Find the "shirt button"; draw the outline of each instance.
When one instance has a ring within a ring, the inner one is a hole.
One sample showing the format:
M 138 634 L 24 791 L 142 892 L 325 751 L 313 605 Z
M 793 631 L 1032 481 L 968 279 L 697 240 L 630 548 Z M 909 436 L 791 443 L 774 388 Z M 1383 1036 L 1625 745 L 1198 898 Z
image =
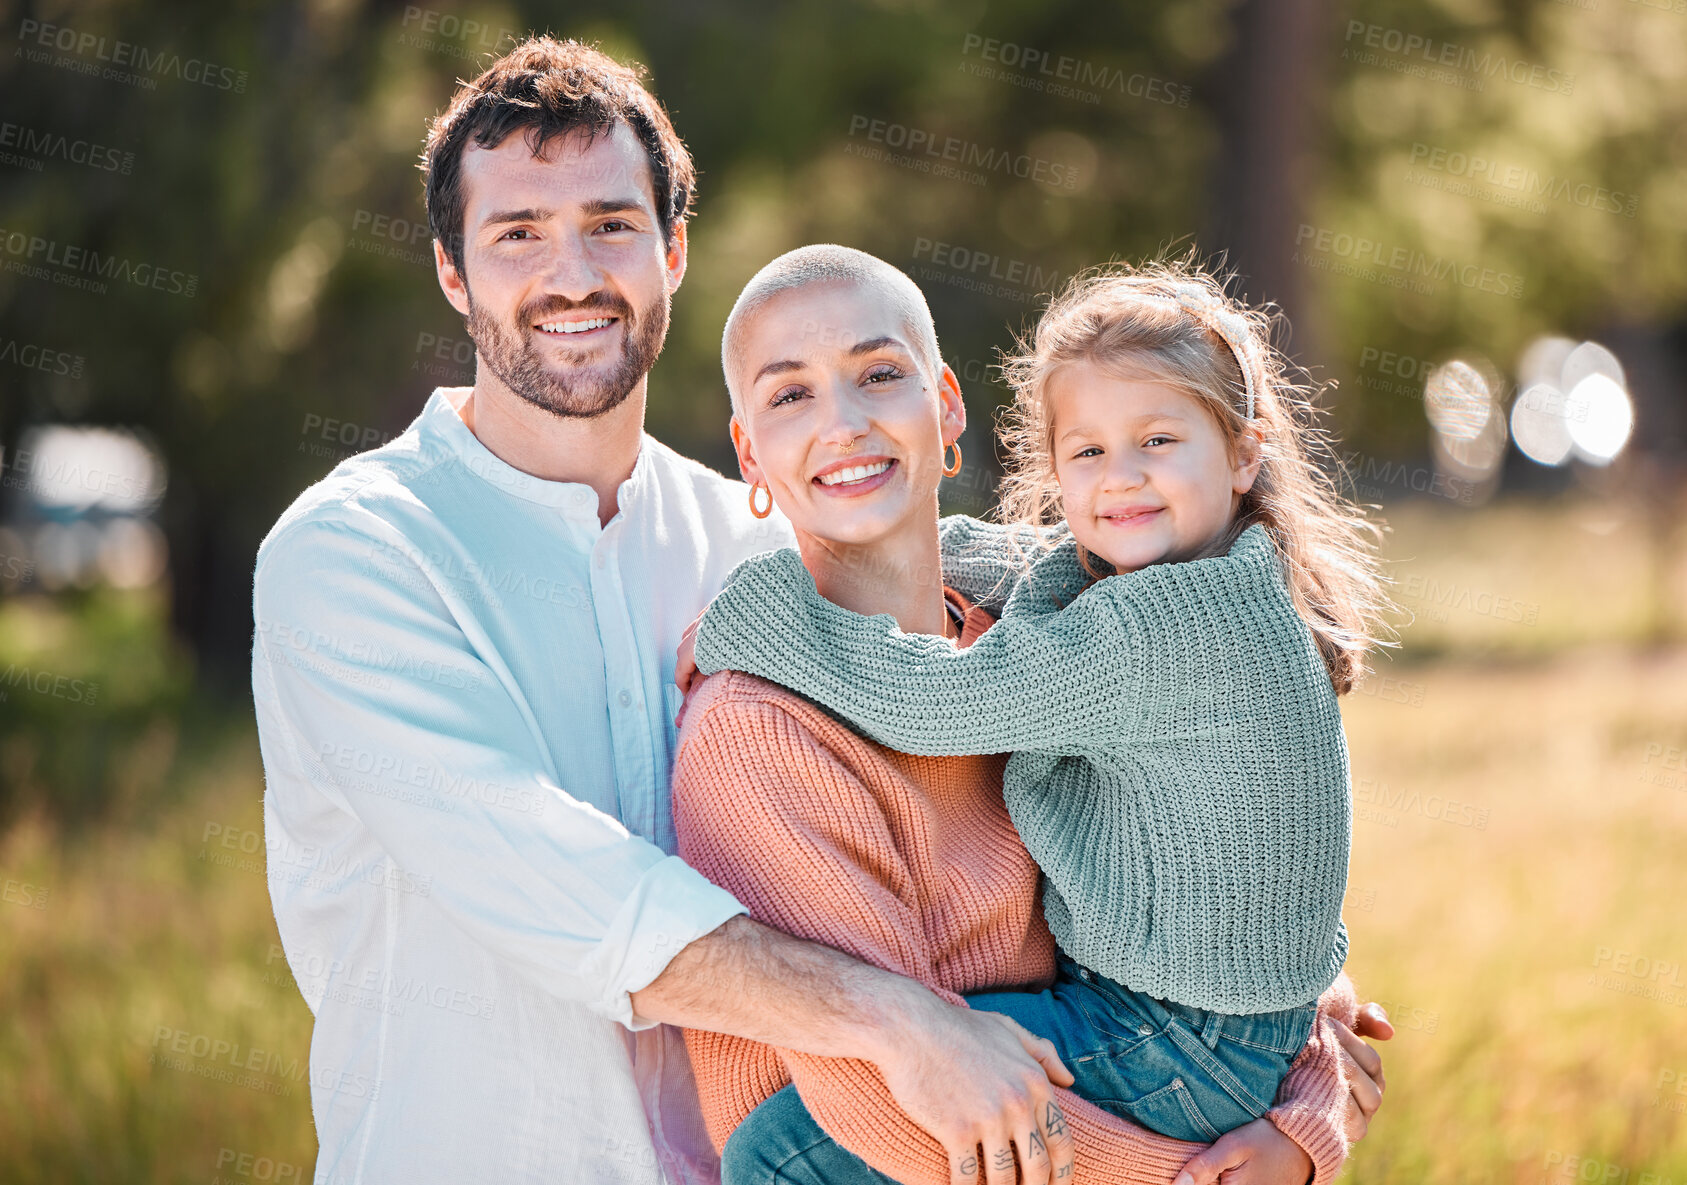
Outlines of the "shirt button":
M 622 707 L 626 707 L 630 706 L 632 699 L 630 692 L 626 690 L 622 690 L 619 694 L 618 699 Z
M 1138 1034 L 1142 1036 L 1149 1036 L 1153 1031 L 1151 1027 L 1146 1025 L 1144 1025 L 1138 1028 Z
M 1081 978 L 1086 981 L 1089 981 L 1093 979 L 1093 975 L 1091 971 L 1087 969 L 1084 969 L 1079 972 Z

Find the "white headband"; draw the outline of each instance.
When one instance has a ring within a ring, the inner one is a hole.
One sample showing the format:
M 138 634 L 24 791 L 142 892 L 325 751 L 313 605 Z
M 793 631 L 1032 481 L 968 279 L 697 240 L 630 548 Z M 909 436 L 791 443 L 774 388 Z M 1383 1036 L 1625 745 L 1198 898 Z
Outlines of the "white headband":
M 1214 297 L 1208 289 L 1192 283 L 1178 281 L 1172 289 L 1171 298 L 1178 306 L 1224 340 L 1235 356 L 1244 380 L 1246 400 L 1246 419 L 1253 420 L 1256 415 L 1256 372 L 1259 367 L 1256 340 L 1247 321 Z

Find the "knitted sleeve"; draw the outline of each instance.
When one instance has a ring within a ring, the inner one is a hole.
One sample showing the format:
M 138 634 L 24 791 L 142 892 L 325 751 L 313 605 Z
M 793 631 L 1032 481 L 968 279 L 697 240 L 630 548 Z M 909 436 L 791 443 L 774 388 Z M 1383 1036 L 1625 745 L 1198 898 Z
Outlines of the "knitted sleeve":
M 828 745 L 776 703 L 716 700 L 687 725 L 674 770 L 675 817 L 682 857 L 743 901 L 753 917 L 794 935 L 832 945 L 874 964 L 912 977 L 954 1004 L 965 1001 L 939 984 L 916 912 L 911 873 L 897 854 L 885 811 L 847 757 Z M 821 1128 L 878 1170 L 908 1185 L 946 1185 L 951 1180 L 945 1150 L 897 1106 L 876 1067 L 862 1061 L 821 1057 L 688 1030 L 687 1039 L 711 1135 L 719 1148 L 754 1106 L 791 1080 Z M 1068 1092 L 1056 1091 L 1076 1142 L 1078 1180 L 1104 1185 L 1165 1185 L 1200 1146 L 1161 1137 L 1099 1110 Z M 1346 1093 L 1337 1065 L 1303 1054 L 1282 1091 L 1283 1103 L 1270 1117 L 1315 1160 L 1319 1185 L 1339 1170 L 1346 1143 L 1318 1127 L 1319 1108 L 1305 1102 Z M 771 1066 L 776 1057 L 790 1077 Z
M 1357 1002 L 1353 984 L 1343 972 L 1318 1000 L 1318 1015 L 1311 1036 L 1280 1085 L 1276 1104 L 1266 1117 L 1307 1153 L 1314 1166 L 1313 1185 L 1327 1185 L 1341 1170 L 1350 1149 L 1352 1137 L 1348 1125 L 1350 1092 L 1341 1057 L 1341 1045 L 1334 1026 L 1353 1027 L 1357 1018 Z
M 741 563 L 703 617 L 696 640 L 696 662 L 700 671 L 744 670 L 783 685 L 841 714 L 874 740 L 910 755 L 942 756 L 1032 750 L 1085 754 L 1117 740 L 1134 688 L 1141 635 L 1129 599 L 1106 595 L 1101 584 L 1059 612 L 1015 611 L 1026 598 L 1019 589 L 999 622 L 964 650 L 935 635 L 903 634 L 891 614 L 860 616 L 821 597 L 796 551 L 787 548 Z
M 996 524 L 958 514 L 939 519 L 939 535 L 944 583 L 971 602 L 999 617 L 1002 609 L 1044 544 L 1065 536 L 1064 524 L 1041 535 L 1028 526 Z

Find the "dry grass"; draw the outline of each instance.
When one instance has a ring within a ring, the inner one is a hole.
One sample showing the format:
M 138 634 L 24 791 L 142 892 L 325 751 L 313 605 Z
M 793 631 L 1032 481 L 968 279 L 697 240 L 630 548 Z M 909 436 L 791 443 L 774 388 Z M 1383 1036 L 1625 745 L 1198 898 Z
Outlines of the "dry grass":
M 1687 1094 L 1671 1093 L 1687 1070 L 1687 800 L 1687 650 L 1637 645 L 1657 624 L 1642 584 L 1652 569 L 1644 535 L 1589 510 L 1555 514 L 1504 507 L 1473 516 L 1417 512 L 1396 517 L 1400 574 L 1538 605 L 1534 625 L 1450 603 L 1438 621 L 1420 603 L 1401 658 L 1347 702 L 1358 812 L 1347 919 L 1354 939 L 1350 970 L 1365 994 L 1388 1002 L 1401 1030 L 1386 1052 L 1391 1087 L 1385 1112 L 1353 1160 L 1354 1183 L 1580 1181 L 1638 1185 L 1687 1182 Z M 258 852 L 241 852 L 242 831 L 259 831 L 261 783 L 255 741 L 244 725 L 178 756 L 164 791 L 75 838 L 28 818 L 0 840 L 0 1099 L 0 1182 L 245 1182 L 307 1179 L 314 1155 L 305 1068 L 311 1020 L 280 960 Z M 205 843 L 212 824 L 237 837 L 234 849 Z
M 1687 1181 L 1687 1094 L 1670 1094 L 1687 1065 L 1687 771 L 1663 761 L 1669 747 L 1687 744 L 1687 650 L 1655 655 L 1591 649 L 1544 660 L 1496 665 L 1442 662 L 1398 673 L 1421 688 L 1421 706 L 1356 695 L 1346 707 L 1356 792 L 1355 842 L 1347 914 L 1353 945 L 1348 967 L 1363 993 L 1387 1002 L 1400 1030 L 1386 1054 L 1391 1087 L 1384 1116 L 1355 1159 L 1355 1182 L 1423 1182 L 1582 1180 Z M 1597 1173 L 1578 1161 L 1602 1161 Z
M 275 937 L 261 857 L 202 843 L 208 823 L 262 833 L 256 742 L 250 735 L 222 747 L 195 774 L 180 806 L 134 830 L 95 832 L 65 846 L 39 822 L 26 822 L 7 835 L 0 856 L 6 877 L 46 891 L 40 906 L 5 905 L 0 933 L 0 1091 L 12 1104 L 0 1111 L 0 1180 L 54 1182 L 206 1182 L 276 1179 L 276 1165 L 257 1165 L 259 1155 L 293 1166 L 290 1181 L 309 1180 L 314 1153 L 305 1067 L 312 1019 L 281 960 L 270 958 Z M 231 1067 L 255 1049 L 275 1052 L 297 1068 L 241 1073 Z M 177 1030 L 231 1047 L 201 1056 L 169 1054 Z M 217 866 L 213 852 L 249 862 L 247 867 Z M 245 1176 L 232 1173 L 246 1152 L 254 1157 Z

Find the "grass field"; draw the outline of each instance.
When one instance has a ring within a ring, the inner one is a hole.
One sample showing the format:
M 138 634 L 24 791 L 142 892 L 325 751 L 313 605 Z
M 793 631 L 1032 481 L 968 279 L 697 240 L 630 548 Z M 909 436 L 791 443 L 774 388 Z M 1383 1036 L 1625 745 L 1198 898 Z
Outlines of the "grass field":
M 1658 617 L 1657 590 L 1678 589 L 1679 554 L 1660 566 L 1641 520 L 1597 508 L 1502 507 L 1475 513 L 1400 511 L 1389 547 L 1411 612 L 1401 653 L 1345 703 L 1355 777 L 1355 845 L 1346 914 L 1354 942 L 1349 968 L 1364 994 L 1387 1003 L 1400 1031 L 1385 1051 L 1390 1088 L 1386 1107 L 1348 1173 L 1354 1183 L 1601 1181 L 1613 1185 L 1687 1185 L 1687 1014 L 1687 648 L 1658 641 L 1680 625 Z M 308 1179 L 314 1151 L 305 1070 L 311 1019 L 278 956 L 263 874 L 258 751 L 244 713 L 188 708 L 190 724 L 135 718 L 100 742 L 84 721 L 64 744 L 110 743 L 109 777 L 119 780 L 103 822 L 71 830 L 26 804 L 0 842 L 0 1182 L 270 1182 Z M 0 663 L 30 661 L 74 674 L 87 639 L 55 609 L 0 604 Z M 50 779 L 49 737 L 0 735 L 0 769 L 13 787 Z M 31 695 L 13 689 L 0 717 Z

